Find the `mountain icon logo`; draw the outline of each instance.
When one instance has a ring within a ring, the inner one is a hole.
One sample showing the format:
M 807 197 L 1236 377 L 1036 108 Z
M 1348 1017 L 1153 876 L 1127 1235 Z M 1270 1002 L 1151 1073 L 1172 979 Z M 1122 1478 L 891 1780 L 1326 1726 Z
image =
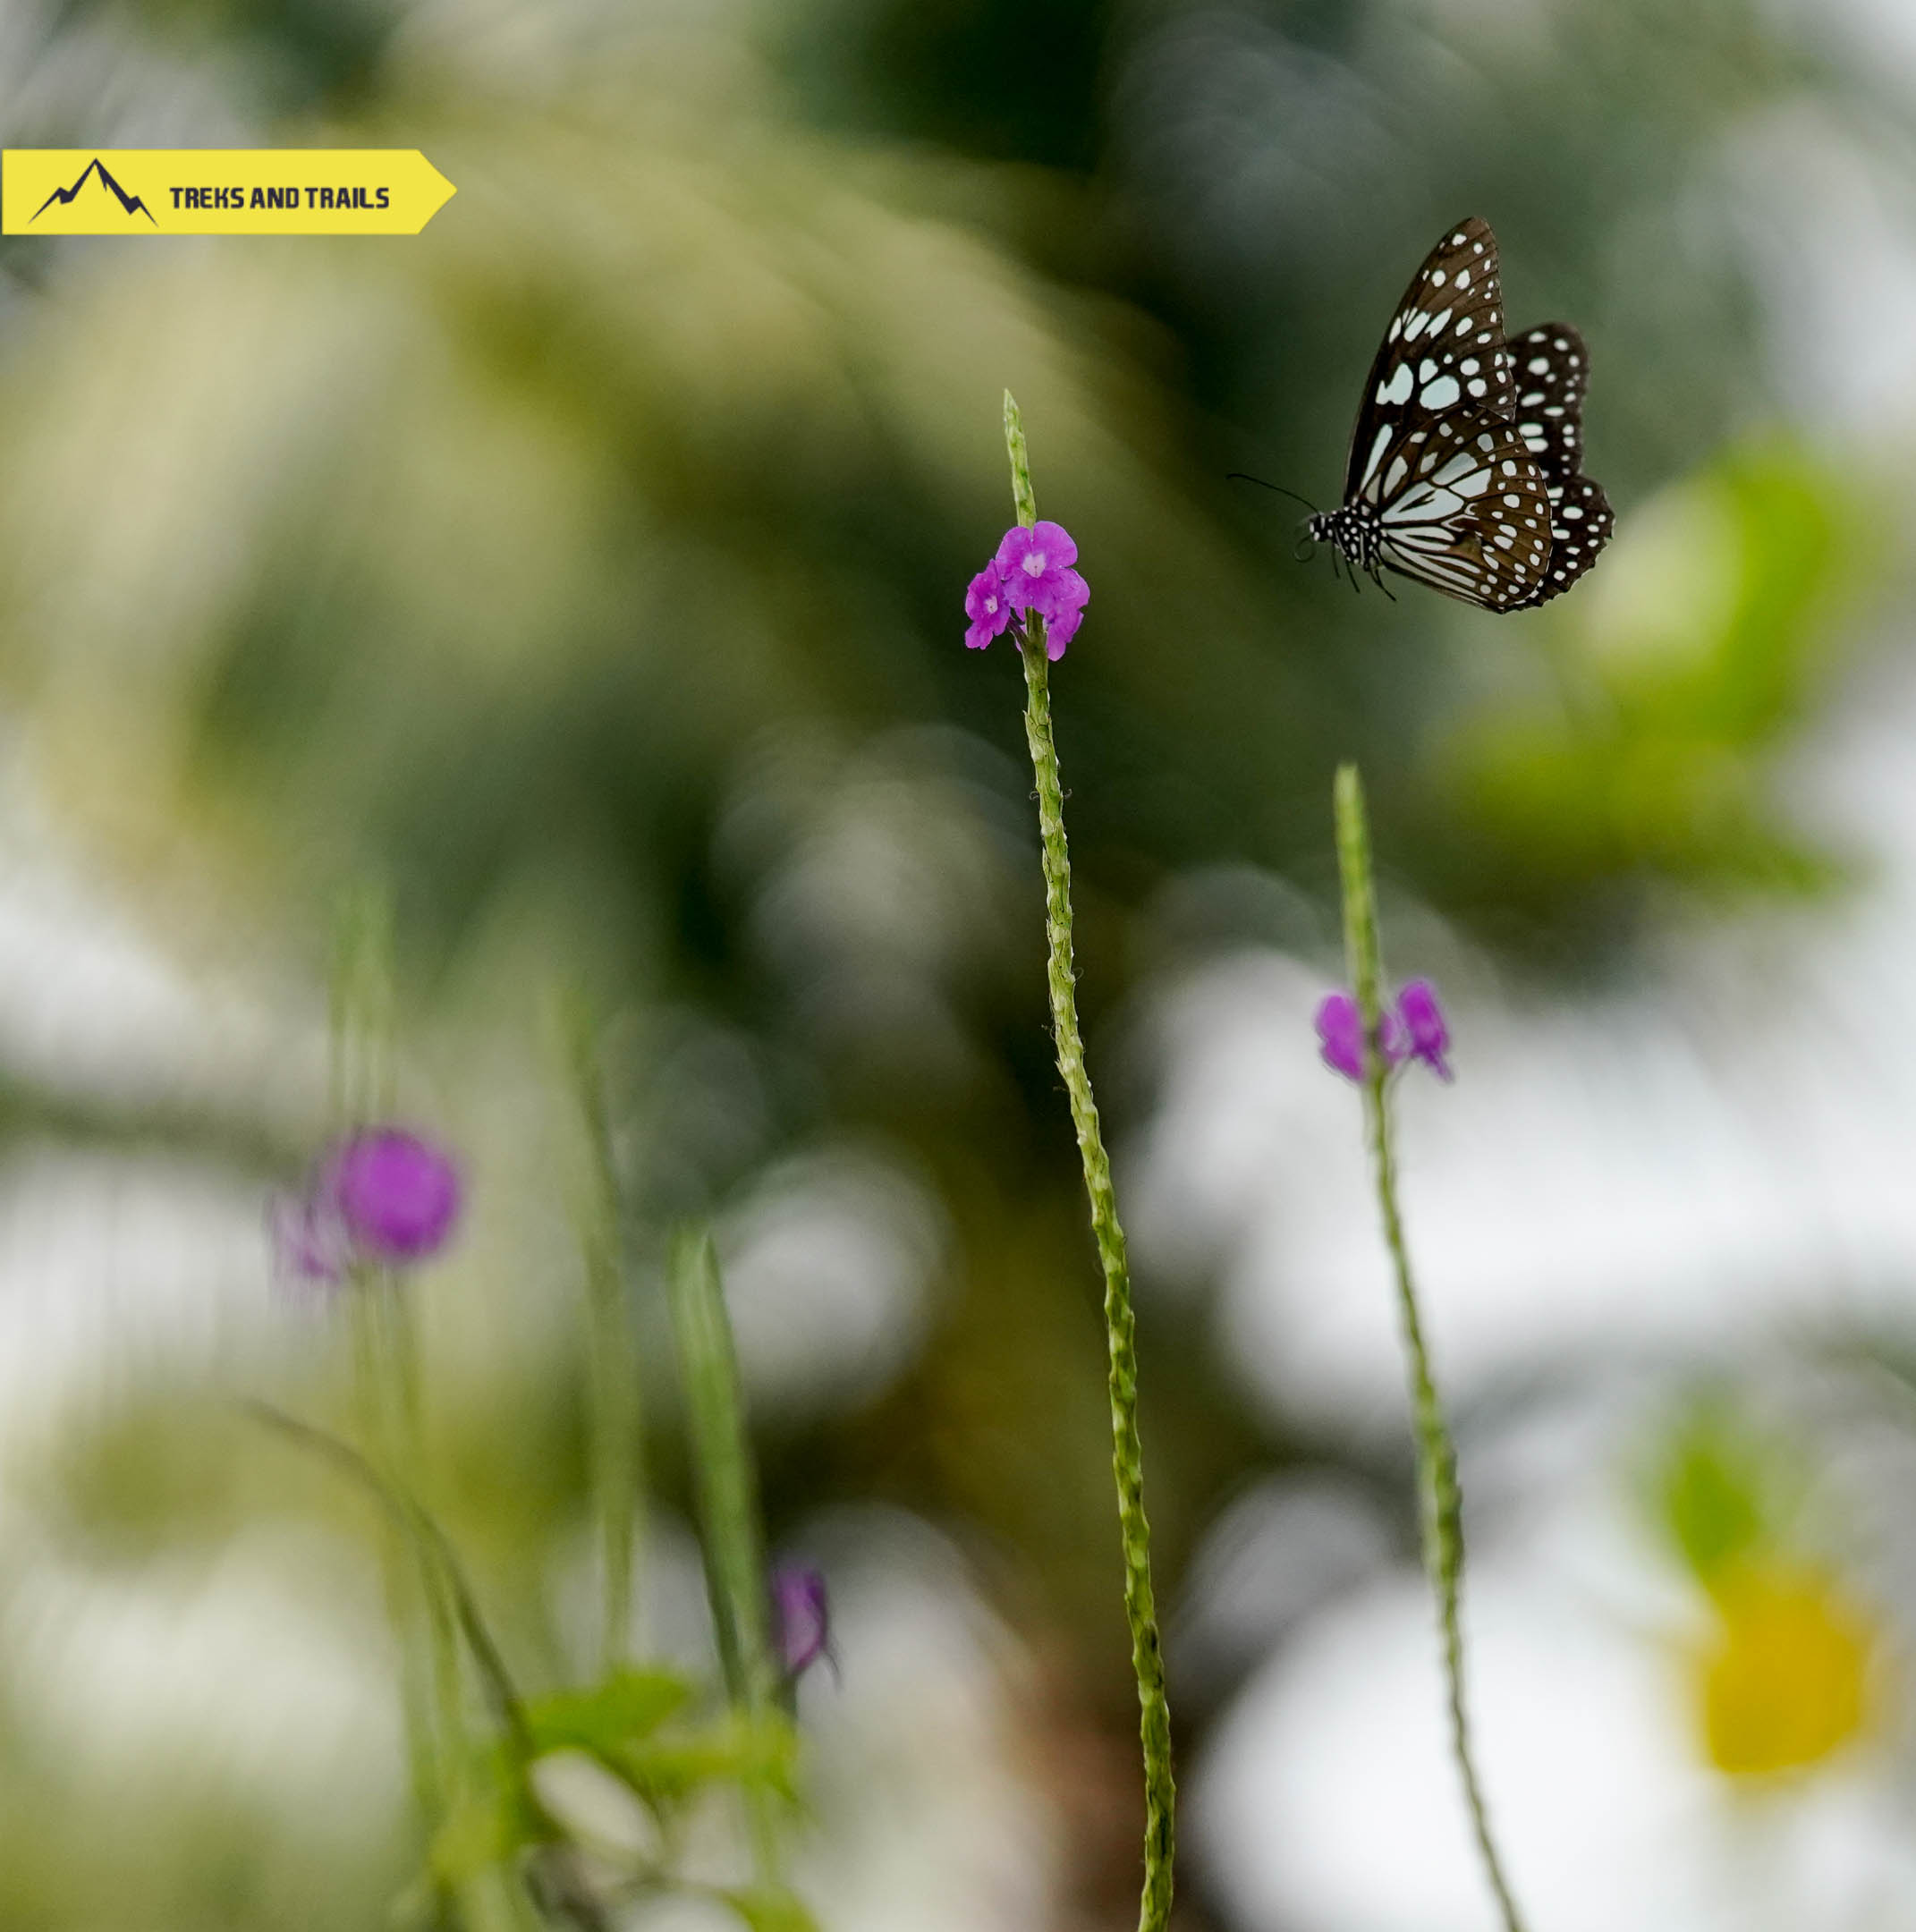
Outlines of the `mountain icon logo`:
M 64 207 L 72 204 L 81 191 L 89 177 L 95 174 L 117 199 L 126 215 L 141 214 L 157 228 L 157 220 L 139 196 L 130 196 L 96 156 L 70 187 L 55 189 L 30 219 L 37 220 L 49 207 L 58 204 Z

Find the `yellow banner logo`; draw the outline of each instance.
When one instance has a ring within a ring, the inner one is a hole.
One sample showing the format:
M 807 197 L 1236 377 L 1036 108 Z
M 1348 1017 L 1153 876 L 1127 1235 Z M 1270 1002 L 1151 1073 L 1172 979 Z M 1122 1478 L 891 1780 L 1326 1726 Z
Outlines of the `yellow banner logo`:
M 456 190 L 417 149 L 47 150 L 9 148 L 0 155 L 0 234 L 415 234 Z

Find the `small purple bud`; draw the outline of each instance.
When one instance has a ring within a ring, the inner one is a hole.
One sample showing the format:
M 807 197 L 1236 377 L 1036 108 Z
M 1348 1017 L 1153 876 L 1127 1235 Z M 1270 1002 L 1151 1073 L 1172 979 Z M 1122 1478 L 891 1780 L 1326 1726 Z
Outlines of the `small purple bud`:
M 267 1207 L 267 1228 L 276 1269 L 283 1279 L 305 1284 L 336 1284 L 343 1278 L 350 1258 L 348 1236 L 335 1209 L 317 1194 L 310 1192 L 303 1196 L 275 1195 Z
M 336 1202 L 338 1216 L 357 1250 L 372 1260 L 393 1264 L 418 1262 L 437 1252 L 448 1238 L 461 1209 L 462 1187 L 452 1159 L 417 1136 L 397 1128 L 368 1129 L 346 1140 L 335 1154 L 319 1192 Z
M 822 1656 L 829 1656 L 830 1645 L 828 1605 L 826 1582 L 821 1572 L 809 1566 L 793 1564 L 777 1567 L 771 1580 L 774 1638 L 787 1682 L 794 1682 Z
M 1419 979 L 1406 984 L 1398 996 L 1397 1012 L 1409 1041 L 1408 1051 L 1412 1056 L 1424 1061 L 1439 1078 L 1448 1082 L 1454 1077 L 1446 1059 L 1451 1037 L 1433 986 L 1428 979 Z

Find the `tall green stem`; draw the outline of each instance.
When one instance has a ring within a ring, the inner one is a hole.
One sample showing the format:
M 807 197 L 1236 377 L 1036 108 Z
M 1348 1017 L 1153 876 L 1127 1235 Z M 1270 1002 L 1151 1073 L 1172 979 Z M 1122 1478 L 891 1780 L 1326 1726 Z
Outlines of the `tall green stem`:
M 394 1100 L 394 1013 L 393 919 L 389 894 L 369 881 L 343 893 L 335 911 L 330 993 L 330 1106 L 332 1135 L 339 1140 L 390 1113 Z M 391 1479 L 405 1466 L 417 1430 L 417 1377 L 410 1322 L 395 1323 L 394 1284 L 386 1271 L 355 1266 L 344 1288 L 352 1331 L 358 1434 L 368 1462 Z M 413 1572 L 400 1538 L 388 1524 L 380 1538 L 386 1606 L 399 1648 L 401 1692 L 415 1798 L 428 1833 L 437 1828 L 447 1801 L 446 1768 L 435 1707 L 444 1704 L 445 1659 L 437 1642 L 421 1642 L 420 1624 L 431 1589 Z
M 455 1607 L 436 1572 L 415 1570 L 403 1538 L 389 1525 L 381 1540 L 386 1603 L 400 1650 L 401 1691 L 415 1797 L 429 1836 L 457 1807 L 467 1783 L 471 1756 Z M 337 916 L 331 991 L 331 1108 L 334 1134 L 342 1138 L 392 1114 L 395 1089 L 395 1007 L 391 897 L 369 885 L 344 895 Z M 422 1493 L 418 1477 L 423 1459 L 420 1368 L 413 1311 L 403 1285 L 386 1268 L 356 1265 L 344 1288 L 352 1321 L 359 1432 L 367 1465 L 403 1493 Z M 462 1886 L 458 1914 L 471 1932 L 510 1932 L 523 1920 L 514 1886 L 491 1873 Z
M 1104 1283 L 1115 1480 L 1124 1565 L 1124 1601 L 1140 1700 L 1147 1814 L 1140 1932 L 1160 1932 L 1169 1918 L 1174 1885 L 1174 1799 L 1169 1716 L 1149 1563 L 1149 1530 L 1143 1506 L 1142 1453 L 1138 1425 L 1135 1331 L 1125 1244 L 1083 1048 L 1075 1001 L 1069 856 L 1062 809 L 1063 788 L 1052 727 L 1043 619 L 1028 620 L 1022 647 L 1027 692 L 1026 734 L 1037 784 L 1048 943 L 1047 985 L 1057 1062 L 1069 1097 Z M 1005 431 L 1018 521 L 1029 529 L 1038 521 L 1027 451 L 1017 406 L 1007 392 L 1005 400 Z
M 1356 767 L 1347 764 L 1337 770 L 1334 797 L 1347 960 L 1364 1036 L 1363 1109 L 1386 1247 L 1391 1256 L 1408 1359 L 1420 1484 L 1420 1513 L 1426 1564 L 1437 1598 L 1442 1638 L 1453 1746 L 1481 1858 L 1507 1932 L 1522 1932 L 1522 1923 L 1493 1839 L 1474 1757 L 1466 1706 L 1461 1604 L 1464 1555 L 1461 1491 L 1454 1449 L 1430 1368 L 1399 1206 L 1389 1088 L 1391 1066 L 1381 1049 L 1383 979 L 1370 852 L 1362 791 Z

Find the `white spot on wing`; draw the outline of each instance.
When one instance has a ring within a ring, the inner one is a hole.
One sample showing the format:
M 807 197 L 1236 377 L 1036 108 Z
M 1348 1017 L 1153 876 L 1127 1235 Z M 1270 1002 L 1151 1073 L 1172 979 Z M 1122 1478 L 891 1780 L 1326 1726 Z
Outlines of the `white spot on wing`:
M 1376 400 L 1380 403 L 1401 404 L 1410 397 L 1414 379 L 1408 363 L 1398 366 L 1388 381 L 1379 386 L 1376 393 Z
M 1369 484 L 1375 476 L 1378 465 L 1390 439 L 1392 428 L 1386 424 L 1378 429 L 1371 449 L 1367 458 L 1362 476 L 1364 484 Z

